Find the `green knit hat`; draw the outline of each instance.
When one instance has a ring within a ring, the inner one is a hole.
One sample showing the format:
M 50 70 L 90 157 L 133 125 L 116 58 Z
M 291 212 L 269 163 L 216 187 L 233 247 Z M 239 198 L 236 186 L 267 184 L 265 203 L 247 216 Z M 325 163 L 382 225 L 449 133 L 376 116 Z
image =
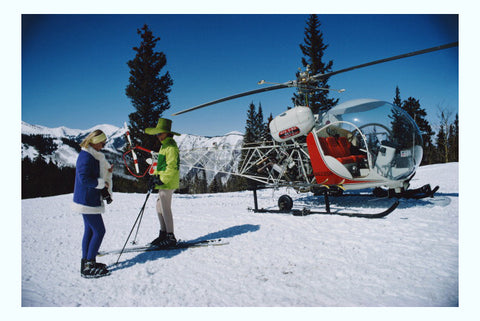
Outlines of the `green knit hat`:
M 168 133 L 179 136 L 181 134 L 174 132 L 172 132 L 171 129 L 172 122 L 170 119 L 160 118 L 155 128 L 147 128 L 145 129 L 145 133 L 149 135 L 156 135 L 162 133 Z

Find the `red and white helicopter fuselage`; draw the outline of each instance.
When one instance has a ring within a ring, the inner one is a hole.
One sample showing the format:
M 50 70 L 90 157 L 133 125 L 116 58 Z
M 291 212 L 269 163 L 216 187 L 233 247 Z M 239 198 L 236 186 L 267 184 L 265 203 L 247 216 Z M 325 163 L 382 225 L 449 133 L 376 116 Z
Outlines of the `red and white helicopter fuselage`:
M 414 174 L 421 161 L 423 153 L 421 133 L 412 118 L 403 110 L 389 103 L 383 101 L 370 99 L 359 99 L 346 102 L 338 105 L 322 115 L 314 116 L 309 107 L 296 107 L 276 117 L 270 124 L 271 136 L 278 142 L 286 142 L 306 136 L 306 144 L 310 160 L 311 172 L 308 176 L 312 176 L 316 179 L 312 183 L 324 186 L 338 186 L 345 190 L 370 188 L 383 186 L 392 189 L 408 188 L 408 182 Z

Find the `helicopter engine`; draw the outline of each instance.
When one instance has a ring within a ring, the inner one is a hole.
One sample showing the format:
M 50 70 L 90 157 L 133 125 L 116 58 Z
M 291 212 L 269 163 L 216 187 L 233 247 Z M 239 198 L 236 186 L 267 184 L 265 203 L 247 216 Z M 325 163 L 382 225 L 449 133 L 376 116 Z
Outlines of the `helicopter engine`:
M 269 126 L 271 135 L 275 141 L 282 142 L 302 136 L 306 136 L 313 128 L 315 124 L 315 118 L 310 108 L 306 107 L 298 106 L 297 107 L 290 109 L 276 117 L 272 120 Z

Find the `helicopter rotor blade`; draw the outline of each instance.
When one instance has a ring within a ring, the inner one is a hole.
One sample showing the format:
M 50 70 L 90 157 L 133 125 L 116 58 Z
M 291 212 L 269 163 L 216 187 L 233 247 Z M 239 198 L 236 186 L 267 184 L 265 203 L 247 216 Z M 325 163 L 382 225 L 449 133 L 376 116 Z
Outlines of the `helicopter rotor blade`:
M 414 56 L 432 52 L 450 48 L 459 46 L 457 42 L 447 44 L 433 47 L 399 55 L 374 61 L 358 65 L 335 71 L 323 74 L 317 74 L 310 77 L 310 79 L 316 80 L 333 76 L 334 75 L 374 65 L 391 61 Z M 174 116 L 189 112 L 198 109 L 219 103 L 238 98 L 259 93 L 271 91 L 279 89 L 294 87 L 298 85 L 297 81 L 289 81 L 287 82 L 263 88 L 245 92 L 223 98 L 206 103 L 171 114 Z M 261 84 L 266 84 L 265 80 L 258 83 Z M 341 89 L 337 92 L 342 92 L 346 90 Z
M 432 52 L 450 48 L 458 46 L 458 42 L 454 42 L 447 44 L 433 47 L 408 53 L 403 54 L 366 63 L 354 66 L 324 74 L 318 74 L 311 77 L 314 79 L 319 79 L 333 76 L 334 75 L 346 72 L 353 70 L 370 66 L 391 61 L 400 59 L 414 56 Z
M 281 84 L 280 84 L 263 88 L 245 92 L 230 96 L 202 104 L 194 107 L 177 112 L 171 115 L 174 116 L 179 115 L 185 113 L 208 106 L 219 103 L 238 98 L 259 93 L 275 90 L 280 89 L 291 87 L 294 87 L 293 82 L 289 82 Z
M 300 88 L 307 91 L 334 91 L 338 93 L 342 93 L 346 91 L 346 89 L 338 89 L 328 88 L 320 87 L 304 86 L 298 87 Z

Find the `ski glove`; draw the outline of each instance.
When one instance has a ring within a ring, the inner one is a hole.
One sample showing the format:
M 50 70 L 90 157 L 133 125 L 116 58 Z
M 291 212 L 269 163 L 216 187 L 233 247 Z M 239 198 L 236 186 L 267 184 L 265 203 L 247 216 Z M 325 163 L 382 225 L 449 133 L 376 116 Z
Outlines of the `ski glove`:
M 163 185 L 164 183 L 160 180 L 159 176 L 155 175 L 153 175 L 150 180 L 150 188 L 151 190 L 156 189 L 154 188 L 158 185 Z

